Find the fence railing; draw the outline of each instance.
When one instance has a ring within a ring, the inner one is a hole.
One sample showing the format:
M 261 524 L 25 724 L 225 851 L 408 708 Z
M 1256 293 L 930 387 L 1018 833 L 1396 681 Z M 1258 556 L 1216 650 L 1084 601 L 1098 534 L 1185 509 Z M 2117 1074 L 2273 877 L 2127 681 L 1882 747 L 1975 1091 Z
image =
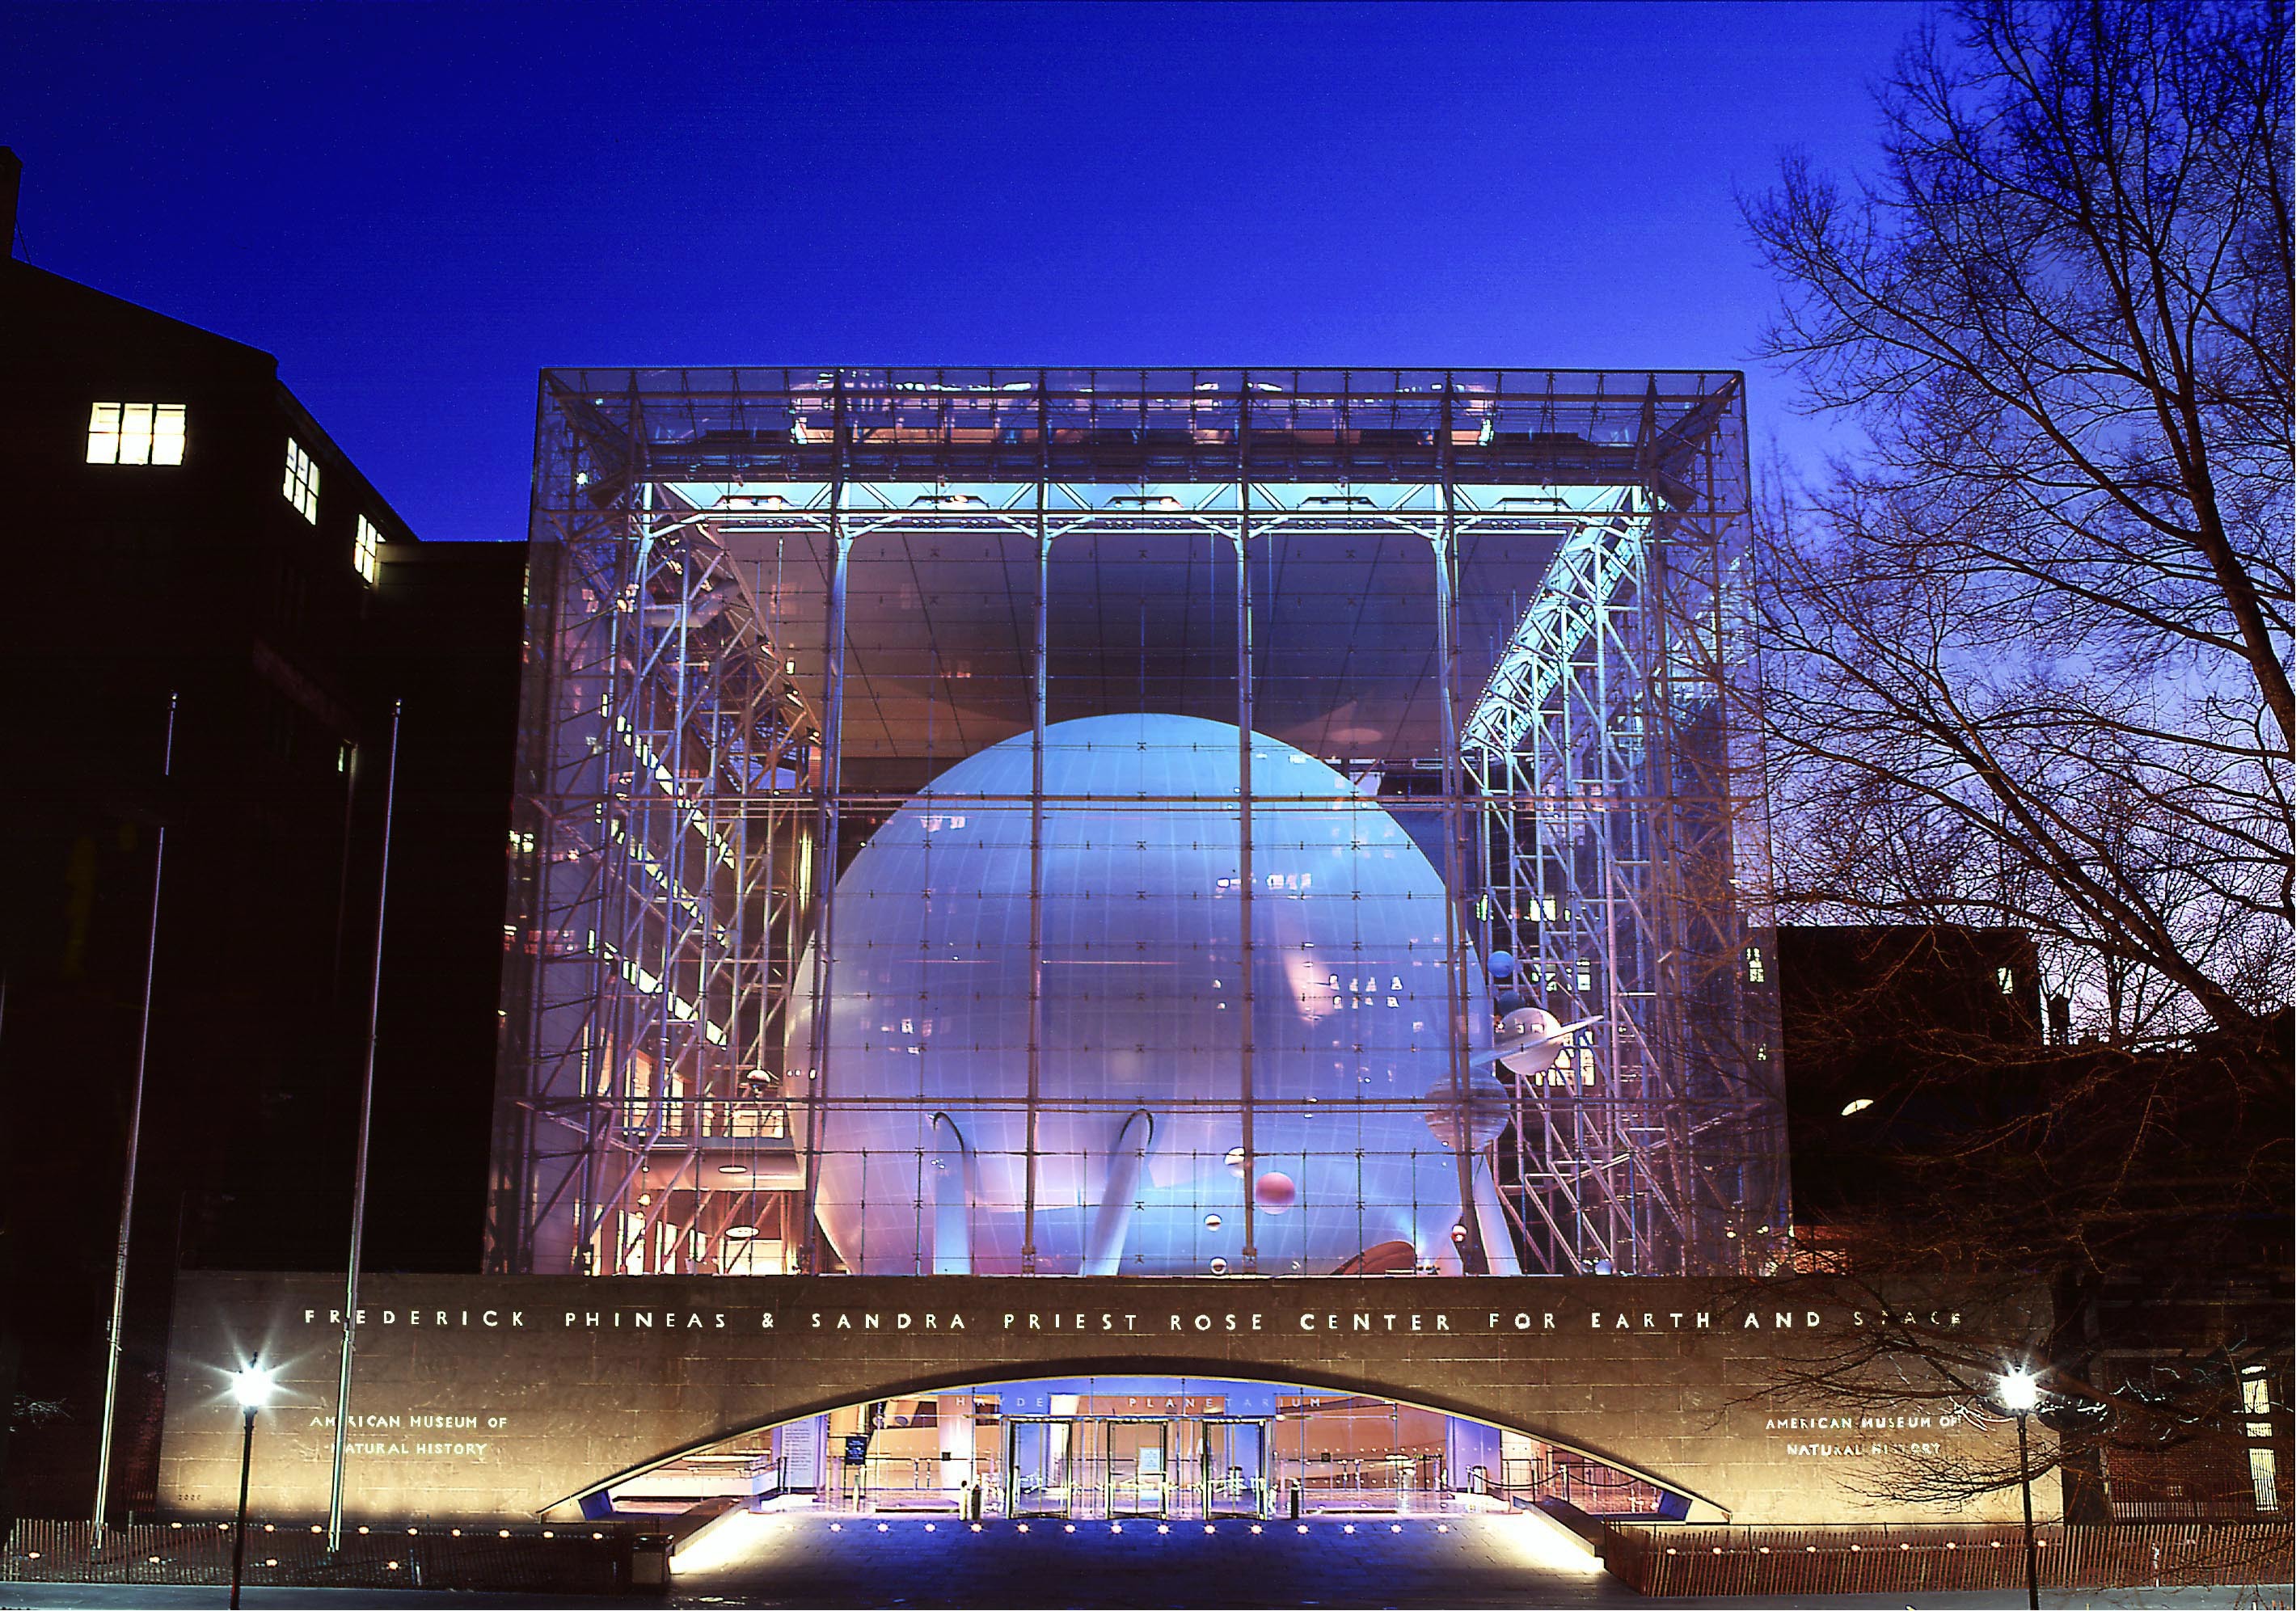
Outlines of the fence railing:
M 1608 1569 L 1642 1594 L 1678 1596 L 1890 1593 L 1924 1591 L 2004 1591 L 2022 1587 L 2025 1575 L 2022 1529 L 2015 1525 L 1775 1527 L 1649 1526 L 1606 1523 L 1603 1558 Z M 2212 1583 L 2286 1583 L 2292 1580 L 2292 1530 L 2288 1521 L 2231 1524 L 2045 1525 L 2036 1529 L 2039 1582 L 2055 1589 L 2128 1588 Z
M 250 1586 L 422 1588 L 584 1595 L 626 1590 L 631 1585 L 634 1535 L 627 1527 L 583 1524 L 552 1528 L 360 1525 L 347 1529 L 339 1550 L 328 1552 L 324 1527 L 316 1525 L 250 1522 L 242 1578 Z M 233 1525 L 209 1522 L 146 1523 L 98 1529 L 89 1521 L 20 1518 L 0 1547 L 0 1581 L 134 1584 L 222 1584 L 230 1581 Z
M 1556 1498 L 1588 1514 L 1628 1519 L 1636 1516 L 1655 1516 L 1662 1510 L 1665 1495 L 1655 1484 L 1586 1460 L 1507 1459 L 1501 1462 L 1499 1480 L 1488 1484 L 1490 1492 L 1527 1503 Z

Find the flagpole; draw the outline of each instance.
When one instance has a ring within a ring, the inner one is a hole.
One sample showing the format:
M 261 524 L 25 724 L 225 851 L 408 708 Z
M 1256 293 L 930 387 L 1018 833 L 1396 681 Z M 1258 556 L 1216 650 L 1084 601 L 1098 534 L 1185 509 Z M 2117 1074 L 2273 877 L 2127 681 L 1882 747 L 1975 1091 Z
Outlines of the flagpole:
M 98 1530 L 105 1526 L 122 1342 L 122 1330 L 156 962 L 156 947 L 167 838 L 168 801 L 160 801 L 147 936 L 147 952 L 127 1140 L 121 1204 L 116 1246 L 112 1305 L 108 1333 L 106 1372 L 93 1521 Z M 178 694 L 170 691 L 163 746 L 162 781 L 171 777 Z
M 355 1345 L 367 1180 L 381 978 L 399 736 L 403 701 L 394 700 L 387 766 L 374 952 L 371 972 L 369 1017 L 357 1128 L 351 1223 L 342 1319 L 343 1334 L 332 1443 L 328 1549 L 331 1554 L 340 1549 L 344 1515 L 344 1468 Z

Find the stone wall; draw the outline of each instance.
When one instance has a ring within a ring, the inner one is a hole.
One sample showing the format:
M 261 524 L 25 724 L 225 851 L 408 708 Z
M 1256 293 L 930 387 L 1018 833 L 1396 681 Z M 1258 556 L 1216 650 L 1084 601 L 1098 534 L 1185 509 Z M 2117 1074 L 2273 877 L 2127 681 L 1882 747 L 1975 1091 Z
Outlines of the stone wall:
M 1177 1374 L 1269 1380 L 1394 1397 L 1563 1443 L 1691 1497 L 1690 1520 L 1758 1523 L 2010 1519 L 2015 1492 L 1957 1512 L 1869 1499 L 1897 1449 L 2014 1437 L 1944 1404 L 1831 1401 L 1781 1385 L 1780 1364 L 1823 1353 L 1880 1316 L 1812 1297 L 1800 1286 L 1652 1278 L 1142 1279 L 376 1276 L 363 1282 L 346 1493 L 354 1516 L 409 1522 L 567 1515 L 579 1495 L 687 1449 L 838 1406 L 888 1396 L 1043 1376 Z M 241 1440 L 226 1372 L 251 1353 L 279 1370 L 280 1394 L 256 1433 L 252 1504 L 265 1515 L 321 1515 L 327 1506 L 342 1283 L 327 1276 L 191 1274 L 182 1278 L 171 1345 L 160 1502 L 174 1517 L 226 1515 L 235 1500 Z M 1975 1323 L 1930 1296 L 1919 1318 L 1948 1336 Z M 2054 1474 L 2036 1492 L 2046 1515 L 2057 1512 Z

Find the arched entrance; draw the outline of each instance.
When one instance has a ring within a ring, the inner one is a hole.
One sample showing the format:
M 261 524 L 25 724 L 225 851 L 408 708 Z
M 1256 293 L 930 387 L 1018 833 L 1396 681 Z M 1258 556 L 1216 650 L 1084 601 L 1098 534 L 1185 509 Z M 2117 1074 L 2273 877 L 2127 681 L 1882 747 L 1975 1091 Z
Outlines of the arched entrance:
M 1590 1514 L 1681 1520 L 1699 1501 L 1685 1489 L 1560 1441 L 1379 1393 L 1217 1375 L 1148 1374 L 1121 1370 L 971 1383 L 857 1402 L 662 1456 L 563 1500 L 588 1515 L 674 1515 L 724 1502 L 801 1502 L 844 1512 L 1101 1521 L 1349 1515 L 1427 1515 L 1565 1500 Z

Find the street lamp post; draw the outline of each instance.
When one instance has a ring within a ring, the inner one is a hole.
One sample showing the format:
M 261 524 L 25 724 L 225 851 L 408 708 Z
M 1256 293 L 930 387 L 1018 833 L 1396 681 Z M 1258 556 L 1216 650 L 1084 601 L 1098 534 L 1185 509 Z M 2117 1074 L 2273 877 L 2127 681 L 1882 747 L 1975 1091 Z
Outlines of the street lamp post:
M 241 1602 L 251 1460 L 252 1436 L 258 1411 L 266 1403 L 274 1386 L 273 1371 L 261 1368 L 258 1361 L 250 1360 L 247 1367 L 232 1374 L 233 1395 L 242 1409 L 243 1425 L 242 1471 L 234 1532 L 229 1607 L 236 1611 Z
M 2033 1516 L 2029 1447 L 2029 1419 L 2038 1404 L 2038 1381 L 2030 1371 L 2019 1368 L 2003 1375 L 1997 1390 L 2002 1405 L 2015 1416 L 2018 1429 L 2020 1479 L 2023 1509 L 2023 1543 L 2030 1611 L 2038 1611 L 2038 1555 Z

